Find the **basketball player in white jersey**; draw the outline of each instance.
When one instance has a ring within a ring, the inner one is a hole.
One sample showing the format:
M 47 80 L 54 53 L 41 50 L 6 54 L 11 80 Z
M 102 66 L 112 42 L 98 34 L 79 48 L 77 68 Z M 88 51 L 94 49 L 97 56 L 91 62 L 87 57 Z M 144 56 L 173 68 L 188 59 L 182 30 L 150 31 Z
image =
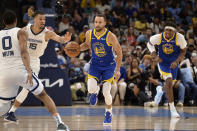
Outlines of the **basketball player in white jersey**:
M 38 39 L 31 36 L 28 29 L 31 27 L 26 27 L 22 29 L 17 33 L 19 29 L 14 27 L 16 27 L 16 15 L 11 11 L 7 11 L 3 16 L 3 20 L 8 30 L 2 30 L 0 33 L 0 49 L 1 55 L 0 60 L 1 58 L 0 68 L 1 72 L 0 81 L 0 99 L 4 102 L 0 102 L 7 105 L 11 103 L 4 100 L 11 100 L 15 98 L 17 94 L 18 88 L 21 85 L 25 91 L 23 93 L 27 91 L 32 93 L 43 102 L 56 121 L 57 123 L 57 130 L 69 131 L 68 127 L 64 125 L 53 101 L 46 93 L 44 90 L 43 84 L 41 82 L 37 77 L 36 74 L 38 74 L 37 63 L 39 66 L 39 57 L 43 54 L 46 47 L 47 42 L 50 38 L 57 41 L 62 43 L 70 40 L 71 34 L 68 34 L 63 37 L 58 36 L 53 32 L 47 31 L 44 27 L 45 22 L 45 18 L 42 13 L 40 17 L 40 11 L 36 15 L 34 20 L 41 25 L 43 25 L 42 32 L 46 33 L 44 36 L 41 32 Z M 25 84 L 26 76 L 27 78 L 27 73 L 25 69 L 21 60 L 20 51 L 21 47 L 21 52 L 24 64 L 28 72 L 28 81 L 30 81 L 31 86 Z M 34 43 L 32 46 L 29 42 L 30 40 L 34 40 L 39 43 L 38 41 L 42 40 L 43 41 L 42 45 L 35 45 L 38 43 Z M 5 120 L 9 120 L 8 118 L 14 116 L 13 112 L 9 111 L 8 115 Z M 38 30 L 34 29 L 37 25 L 31 25 L 35 34 Z M 33 71 L 34 68 L 37 72 L 31 76 L 31 70 Z M 19 34 L 21 31 L 24 35 L 20 37 Z M 31 77 L 33 77 L 33 82 L 31 82 Z M 25 56 L 23 56 L 24 51 L 26 52 Z M 16 121 L 16 119 L 12 119 L 12 121 Z M 24 99 L 24 98 L 19 98 L 19 100 Z M 30 63 L 32 63 L 31 68 L 30 67 Z M 19 38 L 24 38 L 21 40 Z M 20 43 L 20 49 L 19 47 L 19 43 Z M 26 97 L 27 94 L 25 94 L 25 98 Z M 41 21 L 40 23 L 37 21 Z M 28 34 L 30 34 L 29 36 L 28 38 Z M 37 47 L 41 49 L 37 49 Z M 18 37 L 19 41 L 18 43 Z M 41 26 L 40 29 L 41 31 Z

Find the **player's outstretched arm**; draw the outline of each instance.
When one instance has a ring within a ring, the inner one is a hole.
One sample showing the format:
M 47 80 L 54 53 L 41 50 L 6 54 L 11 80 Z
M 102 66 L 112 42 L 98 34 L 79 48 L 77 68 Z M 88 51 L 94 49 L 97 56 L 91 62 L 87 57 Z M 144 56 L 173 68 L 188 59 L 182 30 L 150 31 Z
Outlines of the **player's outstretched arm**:
M 91 35 L 90 37 L 91 30 L 88 30 L 85 35 L 86 39 L 85 38 L 85 42 L 80 45 L 80 50 L 83 51 L 84 51 L 90 48 L 91 42 Z
M 27 50 L 27 44 L 28 34 L 22 29 L 19 30 L 17 35 L 18 35 L 19 44 L 21 52 L 21 56 L 24 66 L 25 66 L 28 73 L 27 79 L 26 83 L 30 83 L 31 87 L 33 85 L 32 76 L 32 71 L 30 65 L 30 59 L 29 54 Z
M 110 33 L 107 39 L 108 39 L 109 44 L 112 45 L 113 48 L 117 56 L 116 61 L 115 78 L 118 79 L 120 76 L 120 67 L 122 63 L 122 50 L 120 45 L 117 39 L 117 38 L 114 34 L 110 32 Z
M 49 32 L 46 32 L 45 40 L 47 41 L 51 39 L 58 42 L 63 44 L 71 40 L 72 33 L 69 32 L 65 32 L 67 33 L 63 36 L 60 36 L 56 34 L 56 33 L 52 31 L 47 31 Z

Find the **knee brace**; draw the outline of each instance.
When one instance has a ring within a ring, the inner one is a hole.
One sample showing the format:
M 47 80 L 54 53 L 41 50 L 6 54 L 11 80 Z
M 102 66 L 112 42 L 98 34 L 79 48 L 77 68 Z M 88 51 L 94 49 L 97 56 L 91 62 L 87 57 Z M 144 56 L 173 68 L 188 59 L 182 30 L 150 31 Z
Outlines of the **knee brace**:
M 91 93 L 98 93 L 99 91 L 99 87 L 97 86 L 97 82 L 94 78 L 90 78 L 89 80 L 88 78 L 88 92 Z
M 105 101 L 106 105 L 111 105 L 112 103 L 112 97 L 110 92 L 111 90 L 111 83 L 107 82 L 106 81 L 103 85 L 103 94 L 105 98 Z
M 23 103 L 23 102 L 26 98 L 29 92 L 26 88 L 22 88 L 21 92 L 17 95 L 16 99 L 19 103 Z
M 111 87 L 111 92 L 112 98 L 113 100 L 117 91 L 117 84 L 118 83 L 114 82 Z
M 120 97 L 121 100 L 124 100 L 125 95 L 126 91 L 126 86 L 127 86 L 126 82 L 121 82 L 119 86 L 121 86 L 117 89 L 119 89 Z

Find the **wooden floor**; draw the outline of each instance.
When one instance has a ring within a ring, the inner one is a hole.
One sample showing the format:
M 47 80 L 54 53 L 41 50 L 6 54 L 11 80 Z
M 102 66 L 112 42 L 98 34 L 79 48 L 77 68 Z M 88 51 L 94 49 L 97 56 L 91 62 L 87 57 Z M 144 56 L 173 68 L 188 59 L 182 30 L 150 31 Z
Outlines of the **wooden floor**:
M 167 130 L 174 131 L 192 131 L 197 130 L 197 107 L 191 107 L 177 108 L 181 115 L 181 119 L 171 119 L 168 108 L 158 107 L 160 108 L 149 108 L 128 106 L 124 107 L 113 107 L 113 121 L 112 126 L 103 126 L 104 114 L 105 110 L 103 106 L 89 107 L 91 106 L 74 106 L 70 107 L 59 107 L 58 110 L 60 113 L 64 122 L 69 126 L 72 131 L 169 131 Z M 44 107 L 23 107 L 18 109 L 16 113 L 18 119 L 19 119 L 18 123 L 12 123 L 6 122 L 0 117 L 0 131 L 56 131 L 56 123 Z

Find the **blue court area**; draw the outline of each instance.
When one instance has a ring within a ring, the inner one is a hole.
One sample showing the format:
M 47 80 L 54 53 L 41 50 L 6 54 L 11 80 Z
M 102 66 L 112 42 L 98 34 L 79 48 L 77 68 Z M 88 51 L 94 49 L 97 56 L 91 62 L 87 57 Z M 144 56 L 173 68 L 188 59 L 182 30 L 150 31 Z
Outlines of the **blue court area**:
M 143 117 L 147 116 L 158 117 L 168 117 L 170 116 L 170 112 L 168 109 L 158 108 L 145 108 L 133 107 L 131 108 L 113 108 L 113 116 L 126 116 L 130 117 L 135 116 Z M 62 117 L 63 116 L 80 116 L 103 116 L 105 112 L 105 108 L 92 108 L 88 106 L 86 107 L 88 108 L 58 108 L 58 110 Z M 44 107 L 38 108 L 27 108 L 21 107 L 16 111 L 16 115 L 19 116 L 50 116 L 50 114 Z M 197 114 L 190 113 L 184 112 L 179 112 L 182 118 L 183 117 L 192 117 L 196 118 L 197 116 Z
M 64 122 L 70 127 L 71 131 L 197 131 L 197 123 L 196 125 L 197 117 L 197 107 L 189 107 L 177 108 L 177 109 L 181 116 L 181 118 L 176 118 L 174 119 L 170 117 L 170 112 L 168 108 L 161 107 L 157 108 L 138 107 L 128 106 L 113 106 L 113 117 L 111 126 L 103 126 L 103 123 L 105 110 L 104 106 L 100 106 L 92 107 L 88 105 L 86 106 L 81 106 L 59 107 L 58 106 L 58 110 Z M 55 131 L 55 123 L 48 110 L 43 107 L 21 107 L 16 111 L 16 115 L 20 121 L 19 126 L 15 126 L 16 131 L 21 131 L 21 128 L 25 128 L 32 129 L 31 124 L 33 121 L 36 131 L 44 131 L 42 130 L 51 131 Z M 0 131 L 1 131 L 1 123 L 0 125 Z M 31 130 L 26 130 L 29 131 Z

